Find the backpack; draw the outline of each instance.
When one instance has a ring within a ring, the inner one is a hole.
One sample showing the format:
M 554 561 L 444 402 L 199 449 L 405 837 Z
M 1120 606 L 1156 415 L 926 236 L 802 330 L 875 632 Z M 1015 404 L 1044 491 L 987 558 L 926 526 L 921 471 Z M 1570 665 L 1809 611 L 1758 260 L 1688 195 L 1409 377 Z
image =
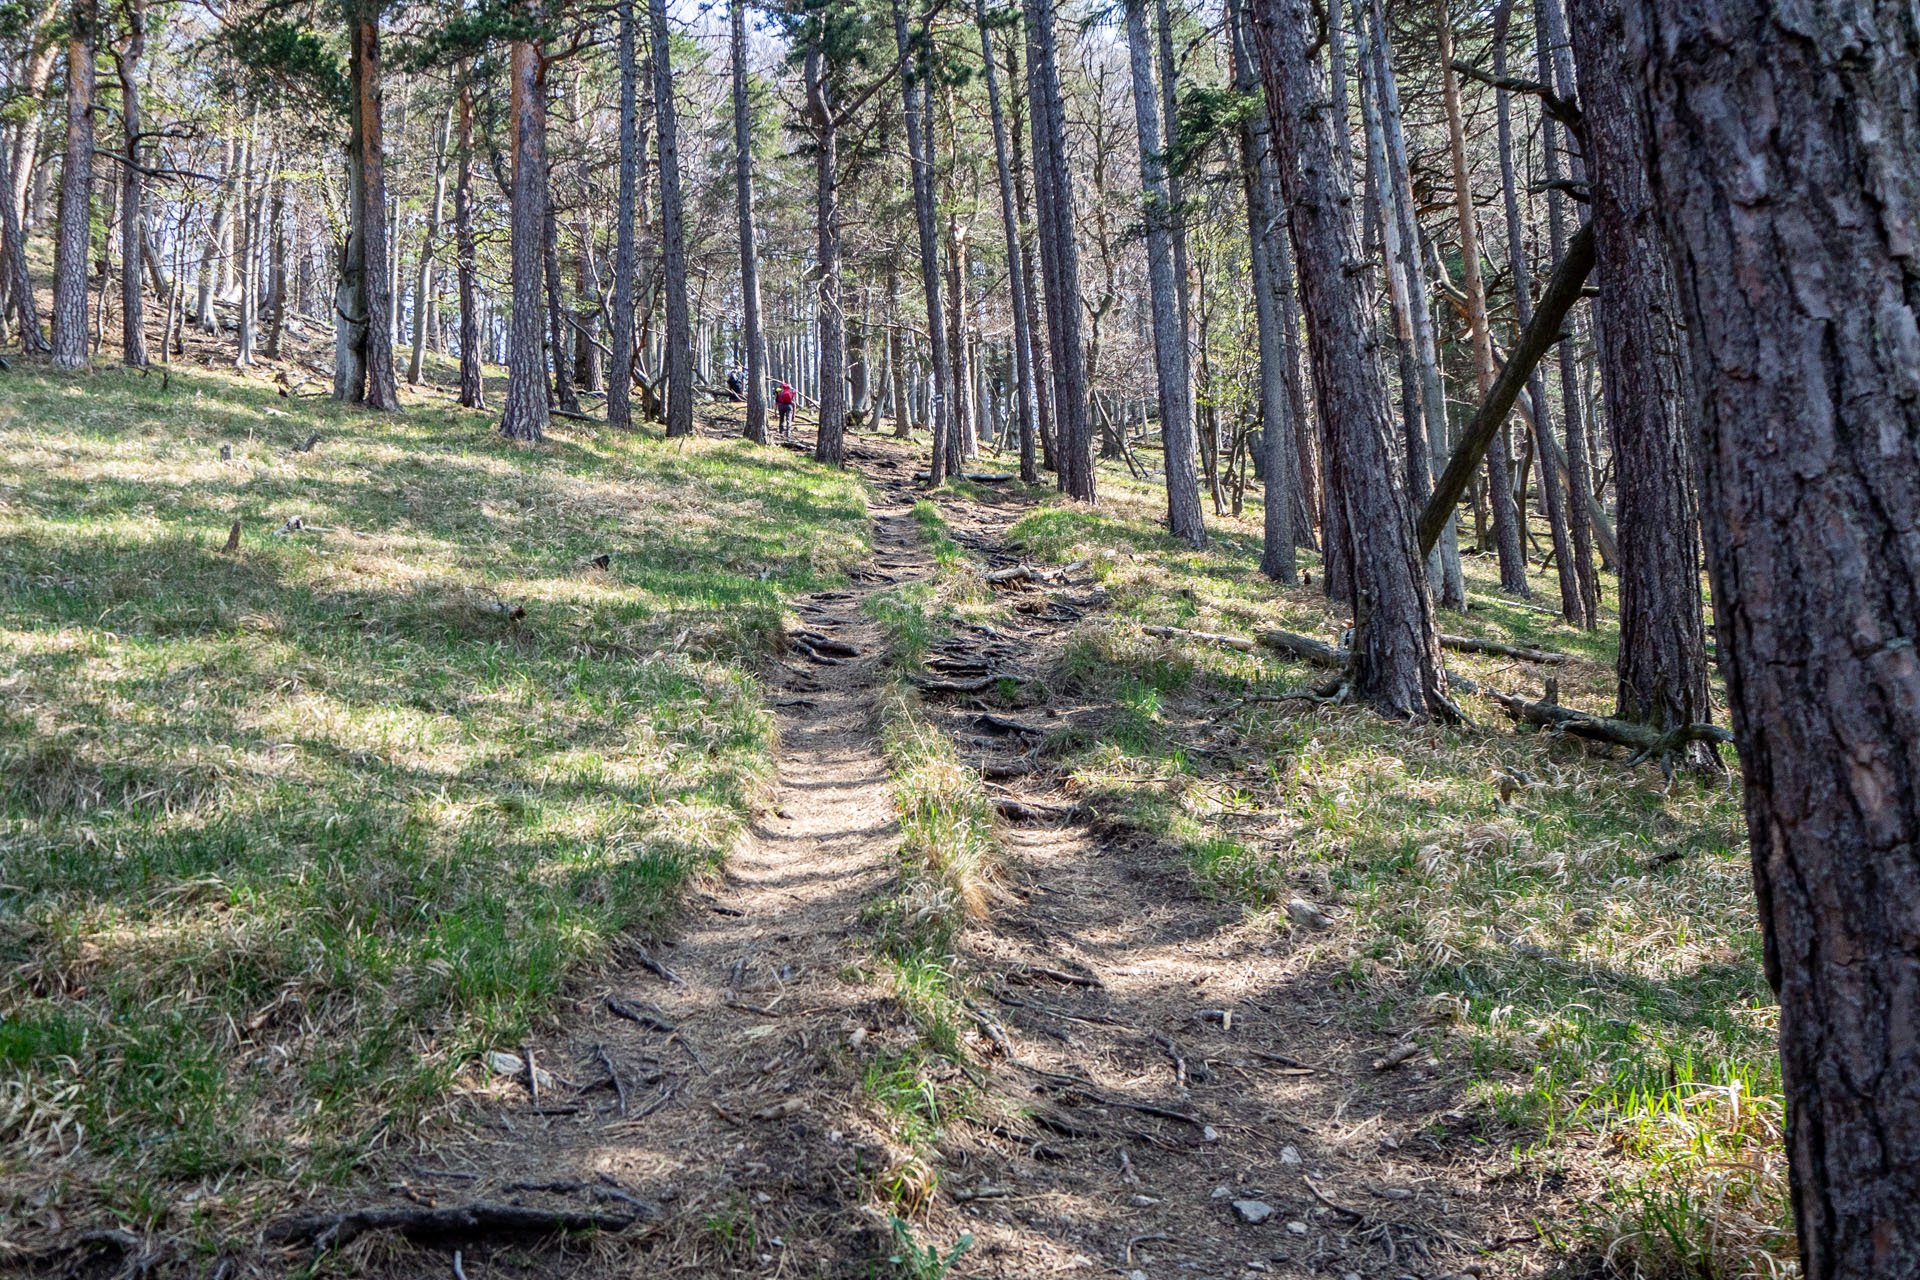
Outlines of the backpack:
M 776 403 L 782 406 L 791 405 L 795 399 L 795 394 L 791 388 L 783 386 L 776 394 Z

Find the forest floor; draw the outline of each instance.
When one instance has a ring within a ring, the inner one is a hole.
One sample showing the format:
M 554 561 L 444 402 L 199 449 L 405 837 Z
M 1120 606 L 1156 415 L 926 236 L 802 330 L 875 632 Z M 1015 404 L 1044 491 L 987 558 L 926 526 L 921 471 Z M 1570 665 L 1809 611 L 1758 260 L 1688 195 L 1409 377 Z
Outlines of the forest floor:
M 0 428 L 8 584 L 5 878 L 8 981 L 5 1244 L 49 1274 L 118 1274 L 160 1241 L 152 1274 L 1007 1276 L 1514 1276 L 1603 1270 L 1759 1275 L 1783 1248 L 1769 1003 L 1758 975 L 1736 789 L 1524 733 L 1471 703 L 1477 725 L 1407 731 L 1353 709 L 1261 701 L 1312 678 L 1304 665 L 1195 637 L 1281 626 L 1331 639 L 1341 624 L 1316 591 L 1259 580 L 1257 506 L 1196 553 L 1159 533 L 1154 488 L 1105 471 L 1099 510 L 1002 483 L 916 487 L 925 448 L 870 435 L 849 441 L 858 484 L 738 442 L 568 437 L 533 455 L 479 439 L 457 410 L 293 453 L 318 405 L 190 380 L 199 420 L 186 428 L 143 381 L 111 374 L 86 394 L 47 378 Z M 1445 627 L 1568 652 L 1554 665 L 1449 655 L 1477 679 L 1519 691 L 1553 675 L 1568 705 L 1607 705 L 1611 645 L 1497 595 L 1470 564 L 1481 606 Z M 444 1215 L 471 1206 L 572 1224 L 573 1234 L 448 1243 Z M 412 1216 L 413 1242 L 349 1218 L 318 1254 L 288 1223 L 367 1207 Z M 298 508 L 320 537 L 284 534 L 223 560 L 208 512 L 268 529 Z M 248 441 L 238 488 L 212 448 L 264 427 L 274 443 Z M 1025 564 L 1038 580 L 995 586 L 986 575 Z M 131 1231 L 73 1248 L 80 1226 Z M 193 745 L 246 742 L 210 762 Z

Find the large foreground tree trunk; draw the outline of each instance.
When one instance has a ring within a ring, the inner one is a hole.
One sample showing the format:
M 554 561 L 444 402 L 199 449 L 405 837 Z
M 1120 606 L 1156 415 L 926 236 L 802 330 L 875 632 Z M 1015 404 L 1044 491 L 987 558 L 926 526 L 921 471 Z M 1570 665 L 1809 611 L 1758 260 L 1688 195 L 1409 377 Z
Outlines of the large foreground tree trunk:
M 730 41 L 737 211 L 741 258 L 743 330 L 740 338 L 745 351 L 745 436 L 756 443 L 767 444 L 766 351 L 761 311 L 753 182 L 752 136 L 745 37 L 745 0 L 732 0 L 730 7 Z
M 1313 24 L 1306 0 L 1256 0 L 1252 13 L 1276 154 L 1293 160 L 1280 166 L 1319 401 L 1335 450 L 1326 463 L 1336 468 L 1354 554 L 1352 602 L 1356 621 L 1350 682 L 1354 695 L 1392 718 L 1449 716 L 1434 616 L 1387 407 L 1386 388 L 1369 343 L 1369 322 L 1347 263 L 1360 260 L 1347 189 L 1341 187 L 1327 114 L 1328 86 L 1307 48 Z
M 1125 13 L 1139 145 L 1143 211 L 1147 235 L 1152 322 L 1170 532 L 1195 547 L 1204 547 L 1207 538 L 1195 470 L 1193 428 L 1181 291 L 1176 284 L 1171 201 L 1159 133 L 1152 57 L 1143 0 L 1128 0 Z
M 60 369 L 77 370 L 89 365 L 87 278 L 93 150 L 94 44 L 98 16 L 91 0 L 78 0 L 70 11 L 67 41 L 67 129 L 55 251 L 52 326 L 53 365 Z
M 378 7 L 370 0 L 356 0 L 352 32 L 351 80 L 354 93 L 353 128 L 361 170 L 360 249 L 366 325 L 362 337 L 365 378 L 364 402 L 370 409 L 399 411 L 398 383 L 393 351 L 393 301 L 389 259 L 382 100 L 382 62 Z
M 668 395 L 666 433 L 670 437 L 693 434 L 693 370 L 682 189 L 669 34 L 664 0 L 650 0 L 657 147 L 661 182 L 663 263 L 666 305 L 664 339 Z
M 1711 720 L 1697 545 L 1693 463 L 1686 433 L 1688 370 L 1669 255 L 1659 229 L 1647 169 L 1641 108 L 1630 95 L 1621 64 L 1621 0 L 1583 0 L 1569 9 L 1583 111 L 1587 169 L 1592 186 L 1602 383 L 1606 399 L 1618 497 L 1620 628 L 1617 717 L 1663 729 Z M 1693 744 L 1695 758 L 1708 759 L 1706 744 Z
M 508 350 L 508 382 L 501 431 L 506 437 L 535 443 L 543 438 L 549 421 L 543 327 L 544 228 L 547 170 L 545 139 L 545 68 L 539 47 L 530 41 L 515 41 L 511 50 L 511 119 L 513 131 L 510 223 L 512 294 Z
M 1912 915 L 1920 898 L 1920 415 L 1920 282 L 1914 258 L 1920 215 L 1920 37 L 1910 5 L 1894 0 L 1784 7 L 1764 0 L 1627 0 L 1624 29 L 1634 89 L 1650 118 L 1653 196 L 1673 252 L 1694 378 L 1692 408 L 1721 662 L 1740 754 L 1768 977 L 1777 992 L 1794 1218 L 1807 1280 L 1847 1280 L 1920 1275 L 1920 957 Z

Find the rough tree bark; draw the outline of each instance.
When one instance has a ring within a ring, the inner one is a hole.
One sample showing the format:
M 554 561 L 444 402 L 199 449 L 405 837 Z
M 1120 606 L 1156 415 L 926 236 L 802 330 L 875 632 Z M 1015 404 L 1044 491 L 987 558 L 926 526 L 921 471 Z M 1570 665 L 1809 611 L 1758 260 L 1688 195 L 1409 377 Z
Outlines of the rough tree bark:
M 675 437 L 693 434 L 692 354 L 682 189 L 669 34 L 664 0 L 649 0 L 653 61 L 656 142 L 660 174 L 662 215 L 661 224 L 665 296 L 664 361 L 667 377 L 666 436 Z
M 543 326 L 544 239 L 547 168 L 545 137 L 545 62 L 539 47 L 531 41 L 514 41 L 511 50 L 511 117 L 513 133 L 510 219 L 512 295 L 508 345 L 508 381 L 501 430 L 505 437 L 531 442 L 543 440 L 549 420 Z
M 53 366 L 72 371 L 89 365 L 88 305 L 87 294 L 90 193 L 93 170 L 94 130 L 92 116 L 94 92 L 94 44 L 97 32 L 97 13 L 93 0 L 76 0 L 70 11 L 67 48 L 66 140 L 55 251 L 52 323 Z
M 817 28 L 808 41 L 804 57 L 808 120 L 815 146 L 816 207 L 816 268 L 818 272 L 817 340 L 818 374 L 816 460 L 838 466 L 843 464 L 847 389 L 845 375 L 845 318 L 841 297 L 841 233 L 837 180 L 838 123 L 831 96 L 830 71 L 821 47 L 821 37 Z
M 1306 0 L 1257 0 L 1251 11 L 1276 152 L 1295 160 L 1280 167 L 1321 411 L 1330 421 L 1344 502 L 1354 551 L 1352 603 L 1356 622 L 1350 682 L 1354 696 L 1393 718 L 1450 717 L 1433 611 L 1387 411 L 1386 389 L 1368 341 L 1368 321 L 1347 264 L 1359 258 L 1348 188 L 1341 187 L 1325 105 L 1330 91 L 1307 47 L 1314 23 Z
M 1195 471 L 1194 438 L 1182 303 L 1175 273 L 1171 200 L 1161 144 L 1144 0 L 1128 0 L 1125 13 L 1140 158 L 1143 214 L 1147 235 L 1152 324 L 1170 532 L 1196 548 L 1206 545 L 1207 537 Z
M 743 330 L 741 338 L 746 360 L 745 419 L 744 436 L 758 444 L 767 444 L 766 351 L 762 319 L 754 202 L 751 116 L 746 61 L 745 22 L 745 0 L 732 0 L 730 7 L 730 45 L 735 163 L 736 203 L 741 255 Z
M 6 273 L 11 303 L 17 320 L 22 351 L 30 353 L 46 350 L 47 346 L 40 324 L 25 255 L 24 231 L 11 194 L 14 180 L 9 167 L 10 159 L 5 148 L 0 148 L 0 270 Z
M 1031 365 L 1032 388 L 1041 467 L 1057 473 L 1056 438 L 1053 424 L 1051 386 L 1047 347 L 1042 335 L 1045 331 L 1043 294 L 1038 285 L 1038 267 L 1032 199 L 1028 181 L 1028 167 L 1023 156 L 1023 142 L 1028 133 L 1028 102 L 1019 89 L 1025 82 L 1018 55 L 1025 38 L 1022 29 L 1007 41 L 1007 69 L 1013 96 L 1009 142 L 1017 210 L 1021 225 L 1021 264 L 1029 324 L 1028 348 Z
M 975 17 L 980 36 L 994 142 L 1011 297 L 1015 386 L 1011 389 L 1019 435 L 1020 479 L 1030 484 L 1038 481 L 1035 445 L 1037 413 L 1031 357 L 1032 326 L 1015 193 L 1010 169 L 1009 146 L 990 27 L 985 0 L 975 0 Z
M 460 320 L 460 380 L 459 403 L 467 408 L 485 409 L 482 369 L 481 334 L 476 293 L 477 253 L 473 225 L 472 167 L 473 153 L 472 127 L 474 106 L 471 63 L 463 62 L 459 70 L 458 126 L 455 171 L 455 224 Z
M 116 68 L 120 84 L 125 151 L 120 177 L 122 252 L 122 362 L 131 367 L 144 367 L 149 362 L 145 338 L 140 266 L 144 249 L 143 175 L 141 171 L 142 116 L 139 74 L 145 46 L 146 0 L 128 0 L 126 11 L 127 31 L 117 51 Z
M 542 245 L 544 269 L 548 353 L 551 364 L 552 378 L 549 388 L 549 403 L 568 415 L 580 415 L 582 410 L 575 388 L 566 313 L 562 292 L 563 282 L 560 266 L 557 211 L 553 198 L 552 176 L 550 168 L 543 182 Z
M 1920 605 L 1920 285 L 1914 258 L 1920 222 L 1920 29 L 1902 0 L 1784 6 L 1757 0 L 1627 0 L 1624 33 L 1631 89 L 1651 123 L 1652 196 L 1672 252 L 1694 377 L 1691 403 L 1722 669 L 1740 755 L 1767 975 L 1778 995 L 1793 1211 L 1807 1280 L 1855 1280 L 1920 1274 L 1920 957 L 1912 918 L 1920 888 L 1920 661 L 1914 640 Z
M 1093 503 L 1097 498 L 1092 427 L 1087 389 L 1087 356 L 1081 333 L 1082 308 L 1076 232 L 1073 223 L 1073 188 L 1066 156 L 1065 115 L 1059 76 L 1053 0 L 1024 0 L 1029 36 L 1028 72 L 1037 211 L 1039 218 L 1054 389 L 1053 401 L 1058 430 L 1058 477 L 1061 490 L 1076 499 Z
M 399 411 L 397 372 L 393 356 L 393 304 L 387 231 L 384 144 L 382 105 L 382 63 L 378 6 L 371 0 L 348 0 L 353 5 L 351 79 L 354 96 L 352 121 L 356 152 L 360 163 L 360 243 L 366 325 L 362 334 L 365 406 L 382 411 Z
M 639 166 L 637 32 L 632 0 L 620 0 L 618 11 L 619 172 L 615 222 L 614 290 L 612 307 L 611 364 L 608 377 L 606 411 L 609 424 L 619 431 L 632 429 L 631 391 L 634 362 L 635 226 Z M 735 0 L 736 10 L 743 0 Z
M 434 157 L 432 187 L 426 227 L 423 231 L 414 284 L 412 339 L 407 378 L 410 385 L 417 385 L 421 379 L 431 311 L 428 300 L 434 284 L 433 265 L 435 247 L 441 233 L 446 181 L 446 164 L 452 115 L 450 111 L 443 121 Z
M 1662 729 L 1711 720 L 1697 545 L 1697 512 L 1686 418 L 1689 377 L 1669 253 L 1660 233 L 1647 168 L 1641 108 L 1630 95 L 1621 65 L 1621 0 L 1585 0 L 1569 9 L 1584 123 L 1585 154 L 1592 187 L 1601 364 L 1618 493 L 1620 628 L 1617 717 Z M 1713 760 L 1704 744 L 1694 744 L 1693 757 L 1702 764 Z

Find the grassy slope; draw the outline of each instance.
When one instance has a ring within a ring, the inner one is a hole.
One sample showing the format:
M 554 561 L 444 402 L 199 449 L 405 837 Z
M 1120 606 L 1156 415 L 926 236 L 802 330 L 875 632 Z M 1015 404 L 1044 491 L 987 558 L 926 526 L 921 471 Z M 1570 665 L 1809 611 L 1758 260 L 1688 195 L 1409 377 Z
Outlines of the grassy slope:
M 1360 710 L 1255 704 L 1229 710 L 1237 698 L 1298 688 L 1322 674 L 1270 655 L 1146 637 L 1143 624 L 1245 634 L 1277 625 L 1331 639 L 1342 625 L 1316 588 L 1282 589 L 1259 577 L 1259 512 L 1219 523 L 1212 548 L 1194 553 L 1159 528 L 1165 495 L 1120 476 L 1104 476 L 1101 509 L 1047 505 L 1013 530 L 1035 556 L 1058 563 L 1088 555 L 1113 598 L 1112 610 L 1081 625 L 1064 658 L 1063 678 L 1118 708 L 1101 729 L 1064 745 L 1075 784 L 1109 815 L 1153 834 L 1184 855 L 1200 879 L 1290 928 L 1281 907 L 1294 895 L 1336 905 L 1350 927 L 1296 937 L 1305 959 L 1337 975 L 1379 1022 L 1450 1040 L 1469 1058 L 1486 1102 L 1539 1144 L 1526 1161 L 1536 1177 L 1591 1165 L 1592 1156 L 1553 1137 L 1571 1129 L 1628 1157 L 1605 1167 L 1612 1194 L 1589 1224 L 1559 1225 L 1571 1242 L 1639 1233 L 1623 1257 L 1703 1275 L 1765 1274 L 1764 1252 L 1790 1250 L 1779 1148 L 1775 1008 L 1762 976 L 1738 786 L 1680 778 L 1667 786 L 1651 764 L 1631 772 L 1572 741 L 1519 732 L 1488 702 L 1466 704 L 1477 726 L 1408 731 Z M 1497 565 L 1469 557 L 1469 592 L 1489 602 L 1466 616 L 1442 614 L 1443 629 L 1554 647 L 1586 659 L 1558 672 L 1562 702 L 1604 713 L 1612 706 L 1613 629 L 1586 634 L 1498 598 Z M 1452 666 L 1496 687 L 1538 694 L 1540 669 L 1449 653 Z M 1535 604 L 1558 600 L 1551 574 L 1535 572 Z
M 216 1222 L 274 1183 L 340 1176 L 387 1132 L 421 1125 L 476 1050 L 514 1046 L 571 975 L 605 957 L 621 933 L 658 923 L 680 883 L 726 851 L 771 769 L 770 726 L 750 664 L 775 644 L 784 594 L 828 583 L 866 546 L 864 508 L 856 482 L 745 444 L 569 434 L 535 451 L 500 442 L 490 417 L 423 401 L 397 421 L 279 397 L 261 383 L 201 370 L 148 380 L 114 371 L 76 380 L 19 370 L 0 379 L 0 1153 L 0 1203 L 47 1195 L 71 1212 L 94 1198 L 136 1223 L 184 1206 Z M 221 551 L 232 520 L 244 527 L 238 554 Z M 289 451 L 316 430 L 318 449 Z

